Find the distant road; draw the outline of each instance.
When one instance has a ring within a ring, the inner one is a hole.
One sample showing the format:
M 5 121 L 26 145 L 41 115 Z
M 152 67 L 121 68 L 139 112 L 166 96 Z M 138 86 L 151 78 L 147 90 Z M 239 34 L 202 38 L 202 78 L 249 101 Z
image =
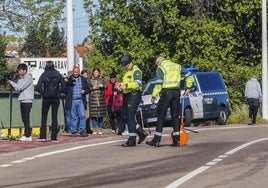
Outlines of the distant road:
M 253 187 L 264 188 L 268 187 L 268 125 L 249 126 L 245 125 L 220 126 L 194 127 L 192 129 L 197 130 L 198 134 L 189 132 L 189 140 L 186 146 L 180 147 L 170 147 L 169 137 L 170 128 L 165 128 L 166 136 L 161 140 L 162 147 L 156 148 L 148 146 L 144 143 L 134 148 L 123 148 L 121 145 L 127 137 L 113 136 L 100 139 L 94 139 L 72 143 L 60 144 L 12 153 L 5 155 L 0 155 L 0 187 L 49 187 L 58 188 L 62 187 L 66 188 L 71 187 L 105 187 L 114 188 L 137 187 L 141 188 L 154 187 L 211 188 L 249 188 Z M 153 139 L 151 135 L 147 140 Z

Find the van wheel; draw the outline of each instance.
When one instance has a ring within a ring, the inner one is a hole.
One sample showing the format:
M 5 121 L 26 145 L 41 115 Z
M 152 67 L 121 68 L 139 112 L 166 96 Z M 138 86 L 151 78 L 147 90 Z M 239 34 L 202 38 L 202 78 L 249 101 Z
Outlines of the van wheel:
M 190 127 L 192 119 L 192 114 L 190 109 L 188 108 L 186 108 L 184 113 L 185 117 L 185 125 L 183 126 L 187 127 Z
M 227 115 L 226 108 L 222 107 L 221 108 L 219 114 L 219 116 L 217 120 L 217 124 L 220 125 L 226 125 L 227 121 Z

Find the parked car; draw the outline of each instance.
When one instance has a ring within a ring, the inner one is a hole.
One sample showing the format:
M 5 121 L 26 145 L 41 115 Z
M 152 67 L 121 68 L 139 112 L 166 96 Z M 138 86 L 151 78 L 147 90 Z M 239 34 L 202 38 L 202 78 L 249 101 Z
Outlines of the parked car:
M 185 96 L 180 98 L 180 109 L 184 108 L 183 109 L 183 114 L 185 118 L 185 126 L 190 126 L 192 123 L 197 124 L 200 122 L 211 120 L 215 120 L 217 125 L 225 125 L 231 113 L 230 106 L 229 96 L 227 91 L 226 86 L 220 73 L 216 71 L 212 71 L 210 72 L 196 72 L 192 73 L 194 80 L 194 88 L 189 96 Z M 154 86 L 155 77 L 146 84 L 146 85 L 143 91 L 142 96 L 142 101 L 139 108 L 137 115 L 137 119 L 142 123 L 147 124 L 153 124 L 157 122 L 157 102 L 154 104 L 151 103 L 151 96 Z M 182 80 L 181 85 L 181 96 L 182 96 L 185 91 L 185 80 Z M 168 111 L 166 117 L 166 121 L 171 120 L 171 116 L 169 110 Z M 159 100 L 159 95 L 156 99 Z

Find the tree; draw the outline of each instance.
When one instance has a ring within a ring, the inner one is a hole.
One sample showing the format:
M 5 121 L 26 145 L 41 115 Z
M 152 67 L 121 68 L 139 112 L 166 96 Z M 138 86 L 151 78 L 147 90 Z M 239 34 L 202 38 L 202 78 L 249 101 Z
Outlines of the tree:
M 196 65 L 200 71 L 205 71 L 216 70 L 222 73 L 228 88 L 231 98 L 232 104 L 239 105 L 244 101 L 243 87 L 250 74 L 256 73 L 260 75 L 261 63 L 261 22 L 261 2 L 257 0 L 250 1 L 246 0 L 237 1 L 233 0 L 152 0 L 145 1 L 141 0 L 100 0 L 98 5 L 94 5 L 93 0 L 84 0 L 84 6 L 89 14 L 89 18 L 91 29 L 89 37 L 94 48 L 89 56 L 89 62 L 93 62 L 101 67 L 107 75 L 112 69 L 120 71 L 117 65 L 118 58 L 124 53 L 128 52 L 132 54 L 136 63 L 142 68 L 145 82 L 154 75 L 154 69 L 152 61 L 152 56 L 160 54 L 182 65 Z
M 57 57 L 61 55 L 65 50 L 66 46 L 66 42 L 63 27 L 60 32 L 60 30 L 57 24 L 53 25 L 52 32 L 50 27 L 40 23 L 41 24 L 36 27 L 30 27 L 27 31 L 28 34 L 25 39 L 25 42 L 23 50 L 27 55 L 29 57 Z
M 62 55 L 62 54 L 65 50 L 67 43 L 65 37 L 64 29 L 62 27 L 61 31 L 56 23 L 53 28 L 51 33 L 48 38 L 49 46 L 49 52 L 51 57 L 57 57 Z
M 1 34 L 0 37 L 0 75 L 4 75 L 2 74 L 5 73 L 7 69 L 7 65 L 5 57 L 5 52 L 7 43 L 6 42 L 3 36 Z
M 3 36 L 1 34 L 0 36 L 0 79 L 1 79 L 3 75 L 7 72 L 7 64 L 5 56 L 5 51 L 7 43 L 6 42 Z
M 48 28 L 44 25 L 41 24 L 37 26 L 39 27 L 32 27 L 32 26 L 27 29 L 27 33 L 28 33 L 25 39 L 25 41 L 23 51 L 24 52 L 26 53 L 28 57 L 47 57 L 48 43 L 47 37 L 49 32 L 49 28 Z
M 26 29 L 30 27 L 35 26 L 41 23 L 44 24 L 54 23 L 56 21 L 62 20 L 63 10 L 65 4 L 65 0 L 26 0 L 4 0 L 0 2 L 0 29 L 7 28 L 12 31 L 17 32 L 22 32 L 26 31 Z

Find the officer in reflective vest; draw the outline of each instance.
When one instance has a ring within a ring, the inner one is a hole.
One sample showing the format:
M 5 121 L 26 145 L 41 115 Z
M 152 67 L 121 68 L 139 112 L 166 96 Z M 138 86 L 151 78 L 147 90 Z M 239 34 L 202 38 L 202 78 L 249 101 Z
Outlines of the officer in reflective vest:
M 124 70 L 122 81 L 122 83 L 120 83 L 120 87 L 123 91 L 123 98 L 122 115 L 122 119 L 129 127 L 129 137 L 126 143 L 122 144 L 123 147 L 132 147 L 136 146 L 136 134 L 138 134 L 139 138 L 138 144 L 141 144 L 145 139 L 148 134 L 143 130 L 137 122 L 136 117 L 137 110 L 141 100 L 142 82 L 142 72 L 137 66 L 133 64 L 133 61 L 131 55 L 127 54 L 123 56 L 122 55 L 120 63 Z
M 153 90 L 151 102 L 154 103 L 157 95 L 160 94 L 160 98 L 158 102 L 157 109 L 157 116 L 158 120 L 156 129 L 154 137 L 152 141 L 148 141 L 145 143 L 151 146 L 159 147 L 161 139 L 163 127 L 164 120 L 168 109 L 170 106 L 173 128 L 173 141 L 172 146 L 178 146 L 180 130 L 178 115 L 179 115 L 180 95 L 181 68 L 181 66 L 168 60 L 161 56 L 155 56 L 155 64 L 157 65 L 156 76 L 155 86 Z

